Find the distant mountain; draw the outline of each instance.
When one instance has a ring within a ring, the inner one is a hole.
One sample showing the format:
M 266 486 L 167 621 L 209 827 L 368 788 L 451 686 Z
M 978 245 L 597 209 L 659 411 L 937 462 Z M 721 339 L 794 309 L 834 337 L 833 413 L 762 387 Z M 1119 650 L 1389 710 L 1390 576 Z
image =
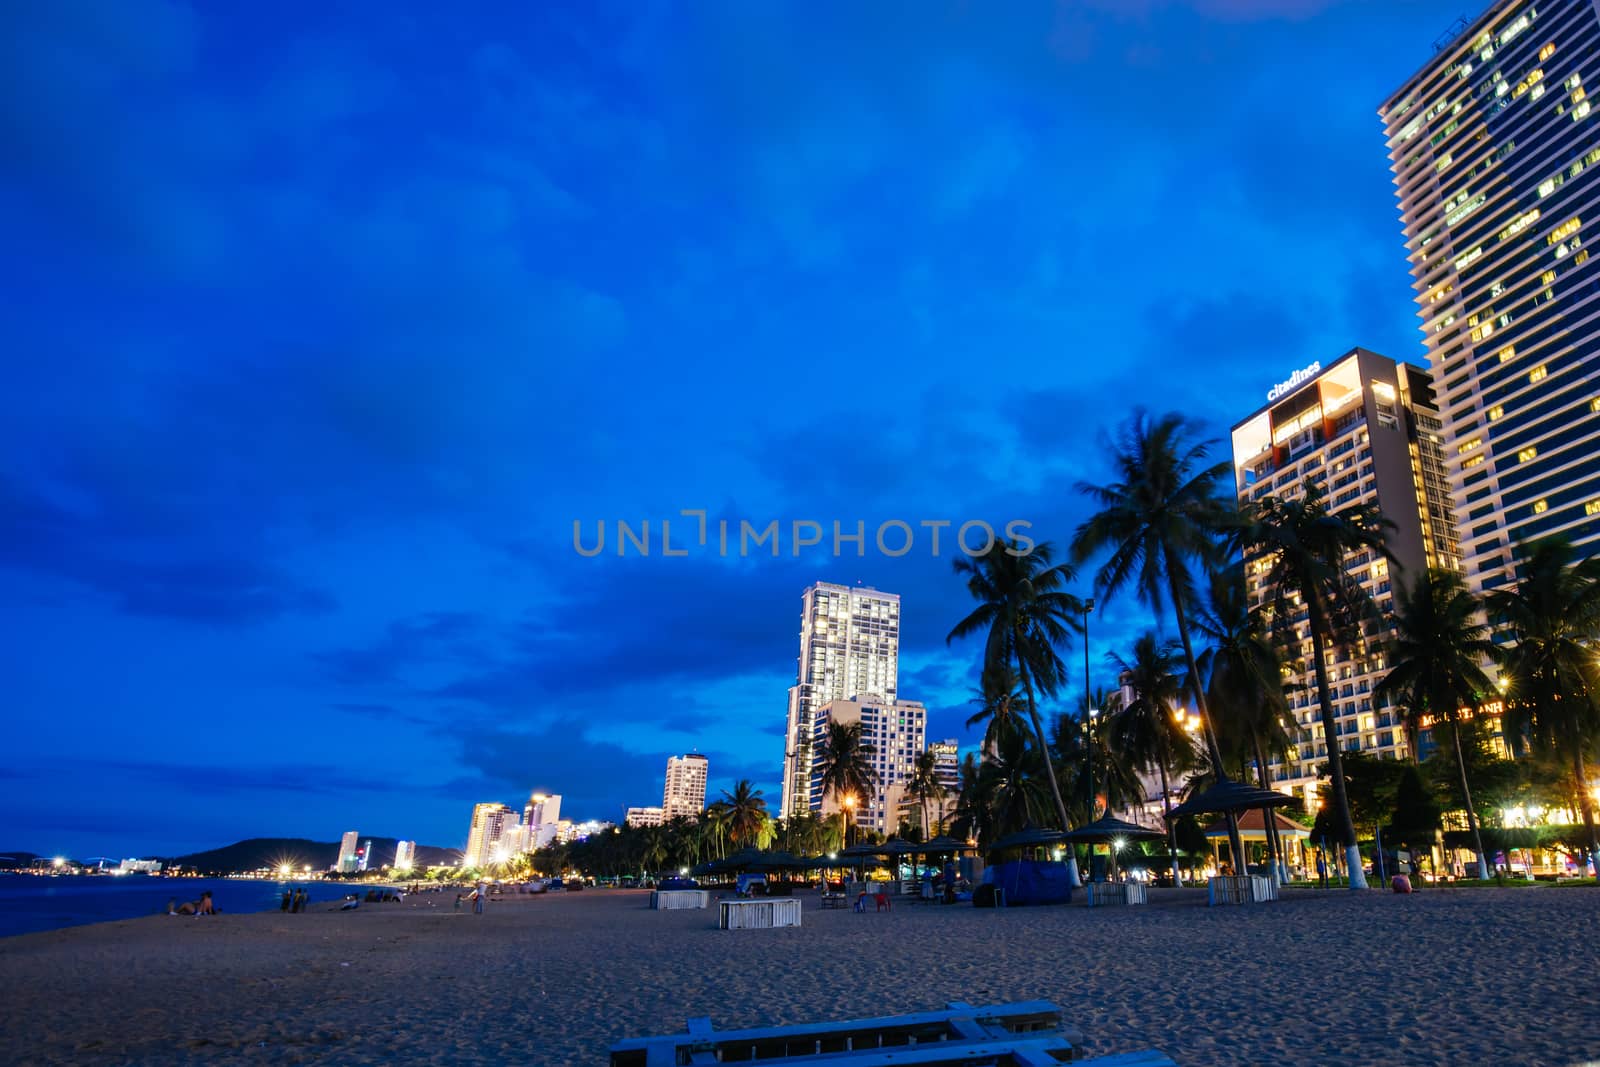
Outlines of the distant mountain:
M 41 858 L 38 854 L 23 850 L 13 850 L 9 851 L 0 851 L 0 867 L 14 866 L 19 867 L 25 866 L 33 860 Z
M 162 860 L 166 865 L 190 868 L 209 873 L 228 873 L 253 870 L 287 863 L 297 868 L 309 866 L 315 871 L 325 871 L 337 861 L 339 843 L 287 838 L 257 838 L 244 840 L 219 848 Z M 417 845 L 415 863 L 418 868 L 459 863 L 462 856 L 458 850 Z M 366 848 L 370 839 L 372 852 L 368 867 L 375 869 L 393 862 L 397 839 L 384 837 L 361 837 L 361 846 Z

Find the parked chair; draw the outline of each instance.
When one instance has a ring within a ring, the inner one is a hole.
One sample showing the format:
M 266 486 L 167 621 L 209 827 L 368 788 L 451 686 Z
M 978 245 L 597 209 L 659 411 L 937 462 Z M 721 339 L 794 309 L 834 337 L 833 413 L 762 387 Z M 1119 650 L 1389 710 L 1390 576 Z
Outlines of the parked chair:
M 880 890 L 875 894 L 876 910 L 880 911 L 887 910 L 892 910 L 892 904 L 890 896 L 887 892 Z

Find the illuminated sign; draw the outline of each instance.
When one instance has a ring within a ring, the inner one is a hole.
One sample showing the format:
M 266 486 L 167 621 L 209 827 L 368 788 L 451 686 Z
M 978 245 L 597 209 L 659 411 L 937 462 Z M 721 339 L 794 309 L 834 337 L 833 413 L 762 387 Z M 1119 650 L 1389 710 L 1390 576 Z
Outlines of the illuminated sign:
M 1274 386 L 1267 394 L 1269 403 L 1290 392 L 1319 373 L 1321 369 L 1320 361 L 1311 364 L 1305 368 L 1294 372 L 1290 378 Z
M 1479 715 L 1491 718 L 1501 716 L 1504 712 L 1504 705 L 1502 701 L 1496 700 L 1481 705 L 1476 709 L 1462 707 L 1457 710 L 1457 719 L 1461 721 L 1471 720 Z M 1430 729 L 1440 720 L 1433 713 L 1424 713 L 1418 720 L 1418 729 Z
M 959 752 L 959 748 L 957 744 L 952 743 L 936 742 L 927 745 L 927 751 L 942 756 L 957 756 Z

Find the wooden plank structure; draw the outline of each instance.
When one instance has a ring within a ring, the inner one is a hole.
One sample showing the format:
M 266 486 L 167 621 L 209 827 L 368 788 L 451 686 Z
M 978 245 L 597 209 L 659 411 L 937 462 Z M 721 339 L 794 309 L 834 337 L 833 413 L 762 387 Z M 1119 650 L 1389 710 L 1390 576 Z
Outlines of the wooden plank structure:
M 801 926 L 801 900 L 793 898 L 769 898 L 748 900 L 726 899 L 719 901 L 719 930 Z
M 709 890 L 656 890 L 651 893 L 651 909 L 659 910 L 706 909 L 709 904 Z
M 1208 904 L 1212 906 L 1234 904 L 1257 903 L 1278 900 L 1277 888 L 1268 877 L 1244 875 L 1240 876 L 1215 876 L 1208 880 Z
M 1141 905 L 1147 903 L 1147 888 L 1144 883 L 1133 881 L 1114 881 L 1112 882 L 1089 882 L 1086 887 L 1086 900 L 1089 907 L 1108 905 Z
M 1063 1028 L 1061 1010 L 1050 1001 L 1027 1001 L 981 1008 L 957 1001 L 938 1011 L 837 1022 L 716 1032 L 707 1017 L 690 1019 L 684 1034 L 624 1040 L 611 1048 L 610 1067 L 674 1067 L 733 1062 L 781 1061 L 778 1067 L 956 1067 L 1051 1067 L 1074 1060 L 1083 1037 L 1077 1030 Z M 1077 1062 L 1084 1067 L 1174 1067 L 1172 1061 L 1159 1052 L 1150 1051 Z

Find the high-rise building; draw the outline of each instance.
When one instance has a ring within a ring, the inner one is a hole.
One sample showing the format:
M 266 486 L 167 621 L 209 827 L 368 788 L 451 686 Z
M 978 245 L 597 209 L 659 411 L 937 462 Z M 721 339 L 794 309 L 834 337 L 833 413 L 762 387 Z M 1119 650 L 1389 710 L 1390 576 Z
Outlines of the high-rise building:
M 1422 326 L 1445 427 L 1447 461 L 1467 577 L 1478 588 L 1491 589 L 1508 581 L 1515 546 L 1546 536 L 1562 534 L 1592 554 L 1600 543 L 1600 339 L 1600 261 L 1592 268 L 1587 241 L 1600 221 L 1600 132 L 1586 91 L 1600 83 L 1600 20 L 1594 0 L 1501 0 L 1446 43 L 1381 108 Z
M 524 850 L 534 850 L 547 847 L 556 839 L 559 831 L 561 795 L 531 793 L 528 803 L 524 807 L 523 820 Z
M 824 737 L 829 723 L 860 724 L 862 740 L 873 748 L 872 760 L 877 782 L 876 791 L 864 797 L 853 797 L 852 824 L 883 832 L 896 830 L 895 815 L 900 797 L 911 776 L 916 759 L 925 749 L 926 711 L 922 703 L 911 701 L 886 702 L 857 699 L 828 701 L 816 714 L 816 741 Z M 837 812 L 846 798 L 824 794 L 818 772 L 813 775 L 810 809 L 828 815 Z
M 402 840 L 396 842 L 396 851 L 393 866 L 394 870 L 411 870 L 415 864 L 415 841 L 408 841 Z
M 959 743 L 957 739 L 946 739 L 941 742 L 930 742 L 926 749 L 935 755 L 935 772 L 942 786 L 949 791 L 960 790 L 960 764 Z
M 1393 524 L 1386 537 L 1397 567 L 1380 554 L 1362 551 L 1346 561 L 1346 574 L 1371 595 L 1385 618 L 1394 616 L 1396 580 L 1409 581 L 1429 567 L 1455 569 L 1458 554 L 1444 477 L 1441 433 L 1428 372 L 1357 347 L 1324 367 L 1316 362 L 1268 391 L 1268 403 L 1232 429 L 1232 450 L 1239 502 L 1271 496 L 1294 498 L 1316 485 L 1331 511 L 1372 504 Z M 1387 671 L 1384 648 L 1391 632 L 1381 629 L 1350 648 L 1325 648 L 1341 748 L 1392 757 L 1406 753 L 1406 736 L 1398 709 L 1374 705 L 1372 690 Z M 1309 802 L 1316 799 L 1317 774 L 1329 743 L 1322 726 L 1311 635 L 1301 606 L 1290 641 L 1279 650 L 1291 674 L 1285 679 L 1293 721 L 1288 759 L 1271 766 L 1275 786 L 1285 791 L 1301 790 Z M 1264 577 L 1270 561 L 1245 556 L 1247 590 L 1253 607 L 1265 601 Z
M 372 851 L 372 844 L 371 839 L 368 839 L 363 847 L 358 850 L 358 857 L 357 870 L 362 872 L 367 871 Z
M 481 803 L 474 806 L 468 840 L 463 862 L 465 866 L 479 868 L 507 860 L 522 849 L 522 829 L 515 811 L 502 803 Z
M 680 756 L 670 756 L 667 762 L 662 806 L 667 820 L 681 816 L 697 818 L 704 812 L 707 783 L 708 761 L 704 755 L 693 753 Z
M 338 855 L 334 869 L 340 873 L 353 873 L 358 869 L 359 857 L 359 831 L 346 831 L 342 836 Z
M 831 701 L 858 697 L 892 703 L 897 696 L 900 596 L 872 589 L 819 582 L 803 593 L 797 684 L 789 690 L 781 817 L 816 809 L 812 802 L 813 747 L 818 708 Z
M 665 820 L 664 808 L 659 807 L 628 807 L 625 814 L 625 824 L 630 827 L 641 827 L 662 826 Z

